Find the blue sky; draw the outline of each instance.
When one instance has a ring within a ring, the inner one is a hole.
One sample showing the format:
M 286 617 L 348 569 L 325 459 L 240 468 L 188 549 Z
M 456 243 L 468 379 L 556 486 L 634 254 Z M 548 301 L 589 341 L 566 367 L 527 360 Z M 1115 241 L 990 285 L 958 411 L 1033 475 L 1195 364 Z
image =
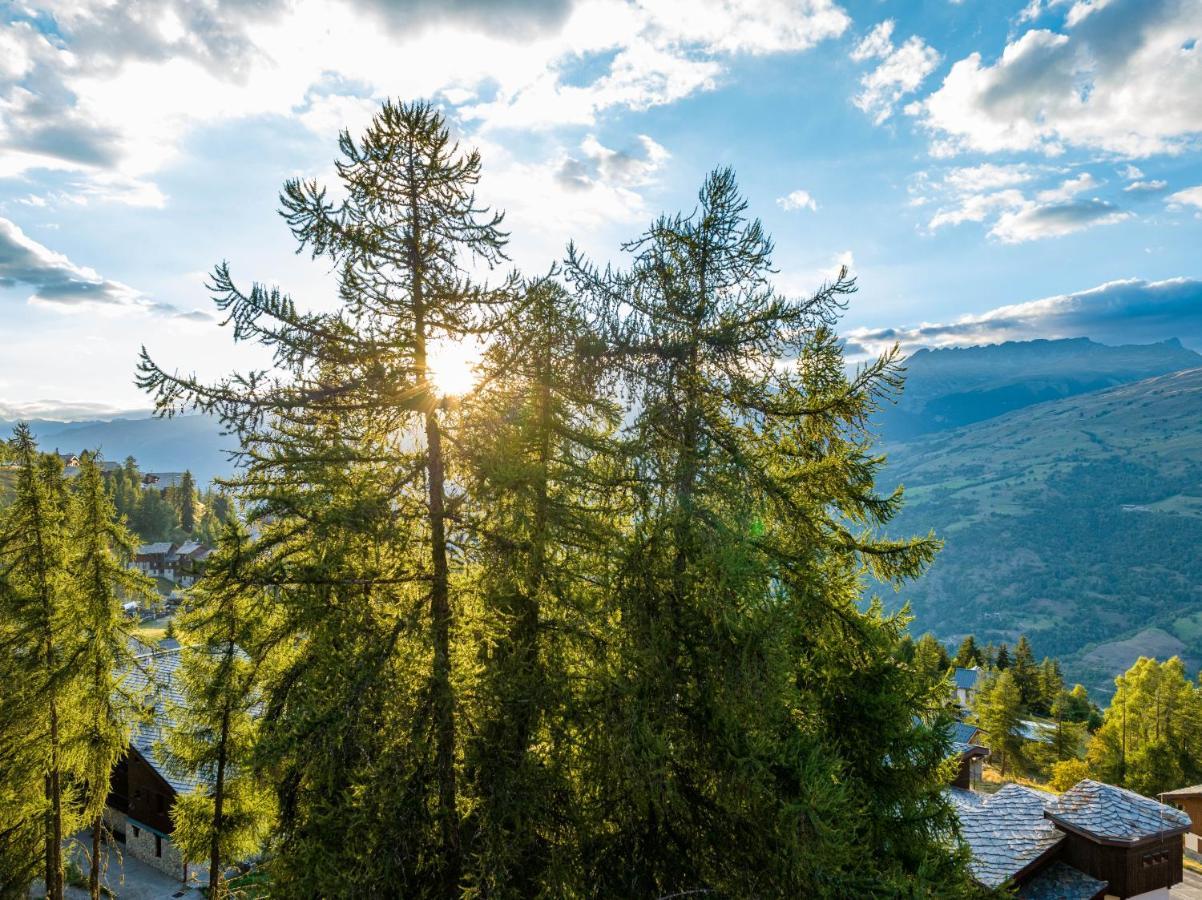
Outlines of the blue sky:
M 734 165 L 753 208 L 776 238 L 780 289 L 805 293 L 846 261 L 862 287 L 842 324 L 852 352 L 874 351 L 896 339 L 907 348 L 1083 334 L 1110 343 L 1180 339 L 1202 350 L 1202 0 L 928 0 L 924 2 L 531 0 L 386 3 L 381 0 L 161 0 L 155 3 L 0 2 L 0 413 L 78 415 L 145 405 L 131 382 L 136 349 L 144 343 L 163 361 L 210 374 L 261 362 L 252 349 L 237 350 L 210 314 L 203 275 L 224 258 L 239 278 L 275 282 L 307 305 L 328 306 L 334 297 L 326 269 L 292 253 L 291 237 L 275 212 L 280 184 L 293 174 L 329 180 L 338 128 L 361 129 L 382 97 L 429 97 L 442 105 L 458 134 L 484 155 L 481 199 L 507 210 L 513 262 L 527 272 L 543 271 L 573 238 L 595 257 L 608 260 L 659 211 L 689 208 L 708 168 Z

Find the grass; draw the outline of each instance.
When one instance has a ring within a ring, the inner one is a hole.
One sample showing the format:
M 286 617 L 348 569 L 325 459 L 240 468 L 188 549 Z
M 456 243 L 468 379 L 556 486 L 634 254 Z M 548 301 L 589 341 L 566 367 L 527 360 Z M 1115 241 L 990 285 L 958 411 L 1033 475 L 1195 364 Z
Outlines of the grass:
M 168 622 L 171 620 L 171 616 L 164 616 L 157 619 L 144 622 L 132 632 L 138 639 L 147 644 L 156 644 L 164 638 Z

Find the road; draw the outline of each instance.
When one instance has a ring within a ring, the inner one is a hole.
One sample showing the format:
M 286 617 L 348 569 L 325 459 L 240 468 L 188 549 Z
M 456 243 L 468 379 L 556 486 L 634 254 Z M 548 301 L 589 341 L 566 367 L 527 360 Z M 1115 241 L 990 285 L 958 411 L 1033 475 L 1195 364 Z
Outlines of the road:
M 1184 881 L 1170 890 L 1171 900 L 1202 900 L 1202 874 L 1188 868 L 1184 869 Z

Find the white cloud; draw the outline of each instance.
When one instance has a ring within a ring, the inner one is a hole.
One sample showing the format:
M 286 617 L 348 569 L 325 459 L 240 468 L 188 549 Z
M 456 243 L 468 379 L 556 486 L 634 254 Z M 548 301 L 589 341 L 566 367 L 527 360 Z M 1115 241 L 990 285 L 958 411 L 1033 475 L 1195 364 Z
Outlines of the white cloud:
M 1067 13 L 1065 33 L 1033 28 L 1006 45 L 998 61 L 988 64 L 978 52 L 956 62 L 940 87 L 918 106 L 918 112 L 937 139 L 931 148 L 938 156 L 969 149 L 987 152 L 1035 150 L 1054 155 L 1070 146 L 1107 151 L 1131 157 L 1182 151 L 1202 129 L 1202 30 L 1202 5 L 1194 0 L 1110 0 L 1106 2 L 1076 2 Z
M 857 62 L 886 57 L 893 51 L 892 34 L 895 27 L 895 20 L 889 19 L 878 23 L 867 36 L 860 41 L 851 53 L 851 59 Z
M 1190 205 L 1202 209 L 1202 185 L 1198 185 L 1178 191 L 1170 195 L 1167 199 L 1169 203 L 1181 206 Z
M 1148 180 L 1140 180 L 1132 182 L 1124 187 L 1124 192 L 1153 193 L 1163 191 L 1167 186 L 1167 182 L 1159 179 L 1152 179 Z
M 83 307 L 98 311 L 119 312 L 135 311 L 186 320 L 207 321 L 212 318 L 207 313 L 183 310 L 173 305 L 153 300 L 125 284 L 104 278 L 93 269 L 76 264 L 64 255 L 53 251 L 29 237 L 12 221 L 0 217 L 0 289 L 24 286 L 34 289 L 28 299 L 31 303 L 67 310 Z
M 1097 187 L 1098 183 L 1089 172 L 1084 172 L 1076 177 L 1064 180 L 1058 187 L 1042 191 L 1036 195 L 1038 200 L 1043 203 L 1059 203 L 1068 201 L 1079 194 Z
M 1027 203 L 1015 210 L 1003 213 L 990 231 L 990 235 L 1006 243 L 1020 243 L 1044 238 L 1065 236 L 1094 226 L 1117 223 L 1130 218 L 1131 214 L 1106 201 L 1094 199 L 1059 201 L 1047 204 Z
M 852 329 L 847 335 L 848 340 L 869 352 L 878 352 L 898 342 L 906 352 L 921 347 L 954 347 L 1040 338 L 1086 337 L 1112 343 L 1148 342 L 1179 338 L 1202 344 L 1202 281 L 1185 277 L 1150 282 L 1136 278 L 1109 282 L 1087 290 L 999 307 L 985 312 L 963 316 L 949 323 L 924 323 L 908 327 Z
M 860 78 L 861 91 L 853 98 L 854 105 L 871 116 L 876 124 L 883 124 L 893 113 L 896 105 L 904 96 L 917 90 L 925 79 L 936 67 L 940 59 L 939 54 L 916 35 L 911 36 L 900 46 L 895 46 L 891 38 L 894 27 L 892 19 L 878 24 L 857 46 L 850 55 L 853 61 L 880 59 L 877 67 Z
M 1024 164 L 1000 165 L 985 163 L 977 166 L 954 168 L 943 177 L 944 185 L 956 192 L 961 193 L 977 192 L 1029 182 L 1038 176 L 1031 166 Z
M 264 115 L 286 116 L 320 132 L 361 122 L 381 97 L 438 97 L 478 129 L 592 124 L 603 110 L 642 109 L 671 102 L 718 85 L 733 55 L 799 52 L 845 31 L 851 20 L 833 0 L 710 0 L 706 2 L 622 0 L 463 1 L 445 6 L 433 0 L 413 0 L 401 9 L 381 0 L 267 0 L 254 4 L 173 0 L 141 6 L 69 0 L 38 0 L 35 7 L 52 15 L 62 39 L 49 40 L 25 21 L 6 27 L 0 46 L 0 178 L 39 168 L 73 172 L 89 180 L 119 174 L 126 189 L 110 192 L 109 199 L 147 203 L 155 198 L 145 184 L 178 153 L 185 136 L 205 125 Z
M 798 189 L 776 199 L 776 204 L 785 211 L 793 211 L 807 209 L 815 212 L 818 208 L 816 202 L 809 192 L 803 189 Z

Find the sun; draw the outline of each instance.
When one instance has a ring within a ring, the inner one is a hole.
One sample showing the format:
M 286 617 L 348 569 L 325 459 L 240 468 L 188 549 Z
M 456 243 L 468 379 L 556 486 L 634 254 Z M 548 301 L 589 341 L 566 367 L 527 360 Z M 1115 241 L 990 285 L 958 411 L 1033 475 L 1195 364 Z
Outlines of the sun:
M 476 368 L 482 356 L 482 346 L 473 338 L 465 338 L 459 341 L 440 340 L 430 343 L 429 361 L 431 380 L 439 396 L 459 396 L 469 393 L 475 385 L 477 377 Z

